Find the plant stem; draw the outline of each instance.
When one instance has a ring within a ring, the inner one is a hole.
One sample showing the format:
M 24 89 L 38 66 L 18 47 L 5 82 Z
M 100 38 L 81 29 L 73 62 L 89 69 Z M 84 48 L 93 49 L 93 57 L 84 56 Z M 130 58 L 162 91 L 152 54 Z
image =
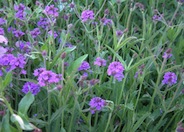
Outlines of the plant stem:
M 121 99 L 125 85 L 125 83 L 128 73 L 125 73 L 125 76 L 123 80 L 122 88 L 121 89 L 119 98 L 117 104 L 120 104 Z
M 163 73 L 162 74 L 163 70 L 163 69 L 167 60 L 167 58 L 165 58 L 162 64 L 161 68 L 158 73 L 158 76 L 156 84 L 153 95 L 152 94 L 151 104 L 149 110 L 151 112 L 154 101 L 156 95 L 157 89 L 158 91 L 158 86 L 160 82 L 161 77 Z
M 51 96 L 49 91 L 49 87 L 47 87 L 47 92 L 48 90 L 47 94 L 48 92 L 48 130 L 46 131 L 50 132 L 50 127 L 51 121 L 50 123 L 51 115 Z
M 112 112 L 109 114 L 107 125 L 106 123 L 106 127 L 104 132 L 107 132 L 107 130 L 109 126 L 111 120 Z

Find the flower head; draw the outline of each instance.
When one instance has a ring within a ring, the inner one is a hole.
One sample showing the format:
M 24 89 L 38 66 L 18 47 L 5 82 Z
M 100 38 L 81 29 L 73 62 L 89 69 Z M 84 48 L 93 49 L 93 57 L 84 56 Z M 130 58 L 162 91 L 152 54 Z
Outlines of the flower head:
M 46 18 L 40 17 L 40 19 L 37 23 L 38 26 L 44 28 L 42 29 L 46 29 L 49 28 L 50 24 L 48 19 Z
M 90 66 L 88 62 L 85 61 L 84 60 L 78 69 L 78 71 L 87 70 L 91 67 Z
M 6 38 L 2 35 L 0 35 L 0 43 L 5 43 L 6 46 L 8 42 L 7 38 Z
M 40 86 L 38 84 L 31 82 L 26 82 L 23 87 L 22 90 L 23 93 L 28 94 L 26 93 L 30 92 L 34 95 L 35 95 L 40 92 Z
M 106 60 L 99 57 L 97 57 L 94 63 L 94 65 L 101 66 L 106 66 Z
M 114 76 L 116 80 L 117 79 L 119 81 L 123 80 L 122 79 L 123 77 L 124 79 L 124 77 L 123 73 L 124 69 L 123 65 L 119 62 L 116 61 L 111 63 L 110 64 L 108 67 L 107 74 L 110 76 Z
M 62 75 L 61 74 L 57 74 L 51 71 L 47 70 L 44 68 L 38 68 L 40 69 L 36 69 L 34 72 L 34 76 L 38 76 L 37 81 L 38 79 L 38 84 L 41 86 L 45 86 L 50 84 L 57 83 L 62 79 Z
M 90 110 L 93 115 L 96 111 L 101 111 L 106 105 L 106 101 L 102 99 L 99 97 L 95 97 L 91 99 L 89 103 L 90 107 Z
M 91 10 L 84 10 L 81 15 L 82 22 L 85 22 L 89 20 L 94 20 L 94 12 Z
M 30 32 L 32 37 L 35 38 L 40 34 L 40 29 L 38 28 L 36 28 L 31 31 Z
M 6 23 L 6 20 L 2 18 L 0 18 L 0 25 L 2 25 Z
M 165 73 L 163 78 L 165 79 L 162 80 L 162 84 L 166 84 L 170 86 L 172 86 L 172 85 L 177 83 L 177 77 L 175 73 L 171 72 L 167 72 Z
M 46 6 L 44 12 L 46 15 L 53 17 L 58 17 L 59 13 L 58 12 L 58 8 L 57 8 L 53 5 L 49 5 L 51 6 Z

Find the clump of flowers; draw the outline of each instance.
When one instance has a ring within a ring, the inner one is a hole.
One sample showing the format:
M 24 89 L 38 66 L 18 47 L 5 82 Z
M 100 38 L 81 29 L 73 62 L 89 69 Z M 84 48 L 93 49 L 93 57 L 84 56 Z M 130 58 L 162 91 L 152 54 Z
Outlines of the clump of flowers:
M 37 23 L 38 26 L 44 28 L 42 29 L 46 29 L 49 28 L 50 24 L 48 19 L 46 18 L 41 17 L 39 21 Z
M 106 66 L 106 60 L 99 57 L 97 57 L 94 63 L 94 65 L 101 66 Z
M 0 18 L 0 25 L 2 25 L 6 23 L 6 20 L 2 18 Z
M 108 26 L 112 25 L 112 20 L 111 19 L 103 18 L 102 17 L 101 21 L 105 27 L 105 25 L 109 25 Z
M 23 93 L 28 94 L 26 93 L 30 92 L 34 95 L 38 94 L 40 91 L 40 86 L 38 84 L 31 82 L 26 82 L 23 87 L 22 90 Z
M 0 43 L 4 43 L 6 46 L 8 42 L 7 38 L 6 38 L 2 35 L 0 35 Z
M 29 53 L 31 50 L 31 46 L 30 42 L 18 41 L 15 43 L 16 47 L 20 49 L 20 51 L 27 53 Z
M 40 33 L 40 29 L 38 28 L 36 28 L 31 31 L 30 32 L 31 36 L 34 38 L 36 38 Z
M 12 54 L 4 54 L 0 59 L 0 67 L 2 68 L 4 67 L 8 73 L 8 71 L 11 71 L 15 69 L 20 69 L 22 74 L 26 74 L 26 70 L 25 72 L 24 67 L 26 63 L 26 58 L 21 54 L 18 55 L 18 57 L 16 57 Z
M 25 5 L 24 5 L 20 3 L 19 5 L 14 5 L 14 9 L 16 12 L 15 17 L 20 19 L 23 20 L 24 19 L 26 15 L 25 10 L 26 9 Z
M 90 107 L 90 111 L 93 115 L 96 111 L 101 111 L 106 105 L 106 101 L 103 99 L 99 97 L 95 97 L 91 99 L 89 103 Z
M 47 70 L 44 68 L 38 68 L 40 69 L 36 69 L 34 72 L 34 76 L 39 77 L 37 78 L 38 82 L 38 83 L 41 87 L 56 83 L 57 83 L 62 79 L 62 75 L 61 74 L 57 74 L 51 71 Z
M 20 30 L 14 30 L 13 33 L 15 37 L 19 38 L 23 36 L 24 35 L 26 34 Z
M 51 6 L 46 6 L 44 12 L 46 15 L 53 17 L 58 17 L 59 13 L 58 12 L 58 8 L 57 8 L 53 5 L 49 5 Z
M 175 73 L 171 72 L 166 72 L 164 75 L 162 82 L 162 84 L 166 84 L 170 86 L 171 86 L 177 83 L 177 77 Z
M 112 76 L 119 81 L 123 81 L 122 80 L 124 77 L 123 73 L 124 69 L 123 65 L 119 62 L 116 61 L 111 63 L 110 64 L 108 67 L 107 74 L 110 76 Z
M 78 69 L 78 71 L 88 70 L 90 67 L 89 63 L 85 61 L 84 60 Z
M 84 10 L 81 15 L 82 22 L 85 22 L 89 20 L 94 20 L 94 12 L 91 10 Z

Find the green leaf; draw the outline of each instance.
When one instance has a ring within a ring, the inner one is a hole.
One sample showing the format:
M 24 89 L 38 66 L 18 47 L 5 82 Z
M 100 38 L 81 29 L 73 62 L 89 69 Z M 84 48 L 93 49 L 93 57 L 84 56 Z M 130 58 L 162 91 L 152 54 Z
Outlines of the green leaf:
M 68 74 L 70 75 L 75 73 L 83 61 L 86 59 L 88 55 L 86 54 L 80 57 L 76 60 L 75 60 L 71 66 L 69 68 Z
M 138 62 L 133 65 L 134 66 L 128 67 L 127 72 L 130 71 L 144 63 L 146 61 L 154 57 L 155 56 L 150 56 L 148 57 L 147 57 L 143 59 L 142 59 Z
M 5 78 L 2 82 L 3 86 L 2 84 L 2 89 L 0 91 L 1 92 L 11 83 L 12 79 L 12 73 L 10 72 L 8 72 L 5 77 Z
M 60 57 L 63 52 L 68 53 L 69 53 L 76 49 L 76 46 L 72 46 L 74 47 L 70 47 L 63 50 L 61 50 L 57 53 L 52 62 L 49 68 L 51 69 L 56 63 L 57 61 Z
M 140 118 L 139 119 L 133 127 L 132 131 L 135 132 L 140 126 L 143 122 L 151 113 L 146 113 Z
M 24 96 L 20 102 L 18 106 L 18 114 L 19 112 L 22 116 L 22 114 L 25 116 L 27 116 L 27 112 L 30 106 L 33 102 L 34 100 L 34 95 L 30 92 Z
M 20 124 L 21 129 L 26 130 L 34 130 L 36 127 L 30 123 L 25 119 L 24 119 L 18 115 L 14 114 L 11 116 L 11 120 L 13 123 L 18 122 L 19 126 Z
M 17 130 L 12 126 L 9 124 L 9 112 L 7 109 L 6 114 L 3 118 L 2 121 L 2 127 L 1 132 L 18 132 L 18 130 Z

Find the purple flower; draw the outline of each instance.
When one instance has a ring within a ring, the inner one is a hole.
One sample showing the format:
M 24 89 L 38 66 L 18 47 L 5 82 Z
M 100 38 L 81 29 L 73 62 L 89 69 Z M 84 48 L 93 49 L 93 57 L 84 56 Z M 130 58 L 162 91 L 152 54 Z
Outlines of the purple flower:
M 31 31 L 30 32 L 32 37 L 35 38 L 40 34 L 40 29 L 38 28 L 36 28 Z
M 184 0 L 176 0 L 180 3 L 183 4 L 184 2 Z
M 40 92 L 40 86 L 39 85 L 32 82 L 26 82 L 23 87 L 22 90 L 23 93 L 28 94 L 26 93 L 30 92 L 34 95 L 35 95 Z
M 114 76 L 116 80 L 117 79 L 119 81 L 121 81 L 124 77 L 123 73 L 124 69 L 123 65 L 119 62 L 116 61 L 111 63 L 110 64 L 108 67 L 107 74 L 110 76 Z
M 121 37 L 123 35 L 123 31 L 119 30 L 116 31 L 116 36 L 119 37 Z
M 13 32 L 14 36 L 18 38 L 22 37 L 25 33 L 20 30 L 16 30 L 14 31 Z
M 88 62 L 85 61 L 84 60 L 78 69 L 78 71 L 87 70 L 91 67 L 90 66 Z
M 17 18 L 18 18 L 22 20 L 25 18 L 26 14 L 25 9 L 26 9 L 25 5 L 21 4 L 17 5 L 14 5 L 14 10 L 16 11 L 15 16 Z
M 38 68 L 40 69 L 36 69 L 34 72 L 34 75 L 39 77 L 36 79 L 38 80 L 38 84 L 43 87 L 44 86 L 55 83 L 57 83 L 62 79 L 62 75 L 61 74 L 57 74 L 51 71 L 49 71 L 44 68 Z
M 55 8 L 54 5 L 49 5 L 51 6 L 46 6 L 44 12 L 46 15 L 53 17 L 58 17 L 59 13 L 58 12 L 58 8 Z
M 0 46 L 0 60 L 1 58 L 7 51 L 7 49 L 3 48 L 5 47 Z
M 166 59 L 167 59 L 171 57 L 172 57 L 172 53 L 171 55 L 172 49 L 170 48 L 165 51 L 163 56 L 162 57 Z
M 0 27 L 0 35 L 4 35 L 4 29 Z
M 152 17 L 153 22 L 154 21 L 161 21 L 163 16 L 162 14 L 161 16 L 156 14 Z
M 106 60 L 99 57 L 97 57 L 94 63 L 94 65 L 102 66 L 106 66 Z
M 17 58 L 16 56 L 15 59 L 14 59 L 10 62 L 10 66 L 11 65 L 13 69 L 18 68 L 19 68 L 23 69 L 26 63 L 26 58 L 21 54 L 19 54 Z
M 182 123 L 183 122 L 179 122 L 177 125 L 176 132 L 184 132 L 184 127 Z
M 2 18 L 0 18 L 0 25 L 2 25 L 6 23 L 6 20 Z
M 177 77 L 175 73 L 171 72 L 167 72 L 165 73 L 163 78 L 165 79 L 162 80 L 162 84 L 166 84 L 170 86 L 172 86 L 172 85 L 177 83 Z
M 82 22 L 85 22 L 89 20 L 94 20 L 94 12 L 91 10 L 84 10 L 81 15 Z
M 28 53 L 32 50 L 31 49 L 30 45 L 31 47 L 30 42 L 19 41 L 18 40 L 15 44 L 17 48 L 18 48 L 23 52 Z
M 55 30 L 54 32 L 54 40 L 58 35 Z M 53 34 L 52 30 L 51 30 L 47 33 L 51 36 L 53 36 L 52 34 Z
M 48 19 L 46 18 L 41 17 L 39 21 L 37 23 L 38 26 L 44 28 L 42 29 L 46 29 L 49 28 L 50 24 Z
M 102 99 L 99 97 L 95 97 L 91 99 L 89 103 L 90 107 L 90 110 L 93 115 L 96 111 L 101 111 L 106 105 L 106 101 Z
M 103 24 L 104 25 L 111 25 L 112 24 L 112 20 L 111 19 L 103 18 L 102 17 L 101 21 Z

